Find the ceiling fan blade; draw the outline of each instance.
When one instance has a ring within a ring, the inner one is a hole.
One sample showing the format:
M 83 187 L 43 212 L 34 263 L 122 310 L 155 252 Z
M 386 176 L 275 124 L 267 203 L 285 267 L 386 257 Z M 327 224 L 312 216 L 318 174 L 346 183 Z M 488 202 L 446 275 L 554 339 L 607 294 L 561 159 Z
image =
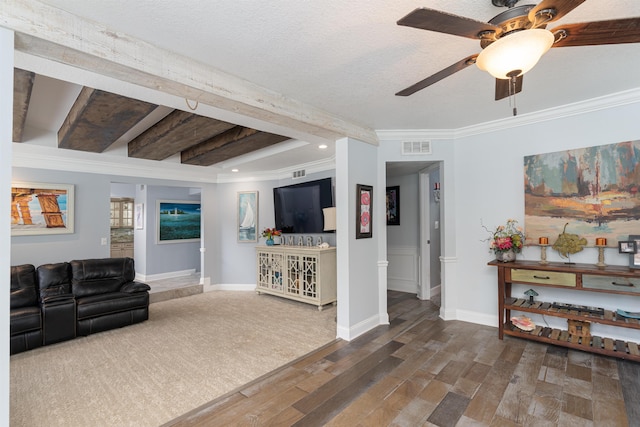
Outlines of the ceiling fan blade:
M 544 0 L 528 12 L 528 18 L 532 23 L 536 21 L 535 17 L 538 12 L 542 10 L 549 9 L 554 9 L 556 14 L 548 23 L 559 19 L 570 12 L 581 4 L 587 0 Z
M 408 96 L 429 86 L 475 63 L 475 59 L 477 58 L 477 54 L 474 54 L 457 62 L 454 64 L 430 76 L 395 94 L 397 96 Z
M 511 81 L 508 79 L 496 79 L 495 92 L 495 100 L 497 101 L 510 96 L 511 95 L 518 93 L 522 91 L 523 75 L 521 75 L 516 78 L 515 92 L 512 88 L 510 92 Z
M 581 46 L 594 45 L 634 43 L 640 43 L 640 17 L 629 18 L 562 25 L 551 30 L 559 40 L 554 43 L 553 47 Z
M 399 20 L 396 24 L 404 26 L 444 33 L 475 39 L 479 39 L 478 34 L 484 31 L 490 31 L 498 33 L 502 31 L 500 27 L 495 26 L 491 24 L 456 15 L 451 14 L 441 11 L 425 8 L 418 8 Z

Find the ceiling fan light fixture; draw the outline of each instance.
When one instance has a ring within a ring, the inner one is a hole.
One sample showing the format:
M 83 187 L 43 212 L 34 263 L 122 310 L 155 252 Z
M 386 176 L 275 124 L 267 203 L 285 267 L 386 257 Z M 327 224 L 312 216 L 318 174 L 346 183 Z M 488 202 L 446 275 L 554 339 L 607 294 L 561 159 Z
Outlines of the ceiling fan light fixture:
M 554 41 L 554 36 L 549 30 L 543 29 L 530 29 L 516 32 L 503 37 L 490 44 L 478 55 L 476 64 L 481 70 L 486 71 L 494 77 L 500 79 L 508 79 L 514 76 L 516 77 L 525 73 L 534 67 L 539 60 L 551 47 Z

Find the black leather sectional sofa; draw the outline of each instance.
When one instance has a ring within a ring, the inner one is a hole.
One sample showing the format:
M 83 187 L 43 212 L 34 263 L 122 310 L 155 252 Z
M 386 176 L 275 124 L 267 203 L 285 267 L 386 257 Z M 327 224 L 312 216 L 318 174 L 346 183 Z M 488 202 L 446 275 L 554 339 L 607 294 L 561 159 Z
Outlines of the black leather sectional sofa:
M 11 267 L 10 353 L 14 354 L 45 345 L 141 322 L 148 320 L 149 296 L 150 287 L 146 284 L 134 281 L 135 273 L 133 258 L 106 258 L 104 259 L 90 259 L 42 265 L 36 269 L 33 265 L 28 264 Z

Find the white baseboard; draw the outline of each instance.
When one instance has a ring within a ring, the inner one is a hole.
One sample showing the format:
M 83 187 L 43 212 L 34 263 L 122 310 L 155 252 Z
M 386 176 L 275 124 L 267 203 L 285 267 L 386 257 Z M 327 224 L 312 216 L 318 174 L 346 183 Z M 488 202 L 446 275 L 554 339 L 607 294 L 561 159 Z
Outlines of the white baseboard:
M 196 269 L 189 269 L 191 270 L 186 270 L 170 272 L 162 273 L 151 275 L 144 275 L 136 272 L 135 279 L 144 282 L 166 279 L 174 278 L 192 275 L 196 273 Z
M 430 295 L 432 296 L 437 295 L 441 293 L 441 285 L 439 285 L 432 287 L 430 290 Z
M 494 327 L 498 327 L 498 319 L 497 315 L 493 315 L 482 313 L 465 310 L 456 310 L 456 316 L 457 320 Z
M 235 291 L 256 291 L 256 285 L 254 284 L 209 284 L 203 286 L 203 292 L 218 291 L 224 290 Z
M 389 290 L 401 292 L 417 294 L 416 287 L 416 283 L 412 282 L 397 280 L 388 279 L 387 284 L 387 289 Z
M 379 325 L 380 319 L 380 315 L 375 315 L 349 328 L 341 327 L 343 326 L 338 325 L 337 330 L 337 337 L 345 340 L 350 341 L 365 333 Z

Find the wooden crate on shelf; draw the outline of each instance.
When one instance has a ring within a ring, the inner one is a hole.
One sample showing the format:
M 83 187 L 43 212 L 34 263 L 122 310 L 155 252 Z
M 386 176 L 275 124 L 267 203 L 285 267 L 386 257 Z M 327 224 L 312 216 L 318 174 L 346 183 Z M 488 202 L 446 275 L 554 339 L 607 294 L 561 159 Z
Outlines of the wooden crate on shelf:
M 576 320 L 569 319 L 567 320 L 568 326 L 568 331 L 570 335 L 582 337 L 591 337 L 590 330 L 590 323 L 592 322 Z

